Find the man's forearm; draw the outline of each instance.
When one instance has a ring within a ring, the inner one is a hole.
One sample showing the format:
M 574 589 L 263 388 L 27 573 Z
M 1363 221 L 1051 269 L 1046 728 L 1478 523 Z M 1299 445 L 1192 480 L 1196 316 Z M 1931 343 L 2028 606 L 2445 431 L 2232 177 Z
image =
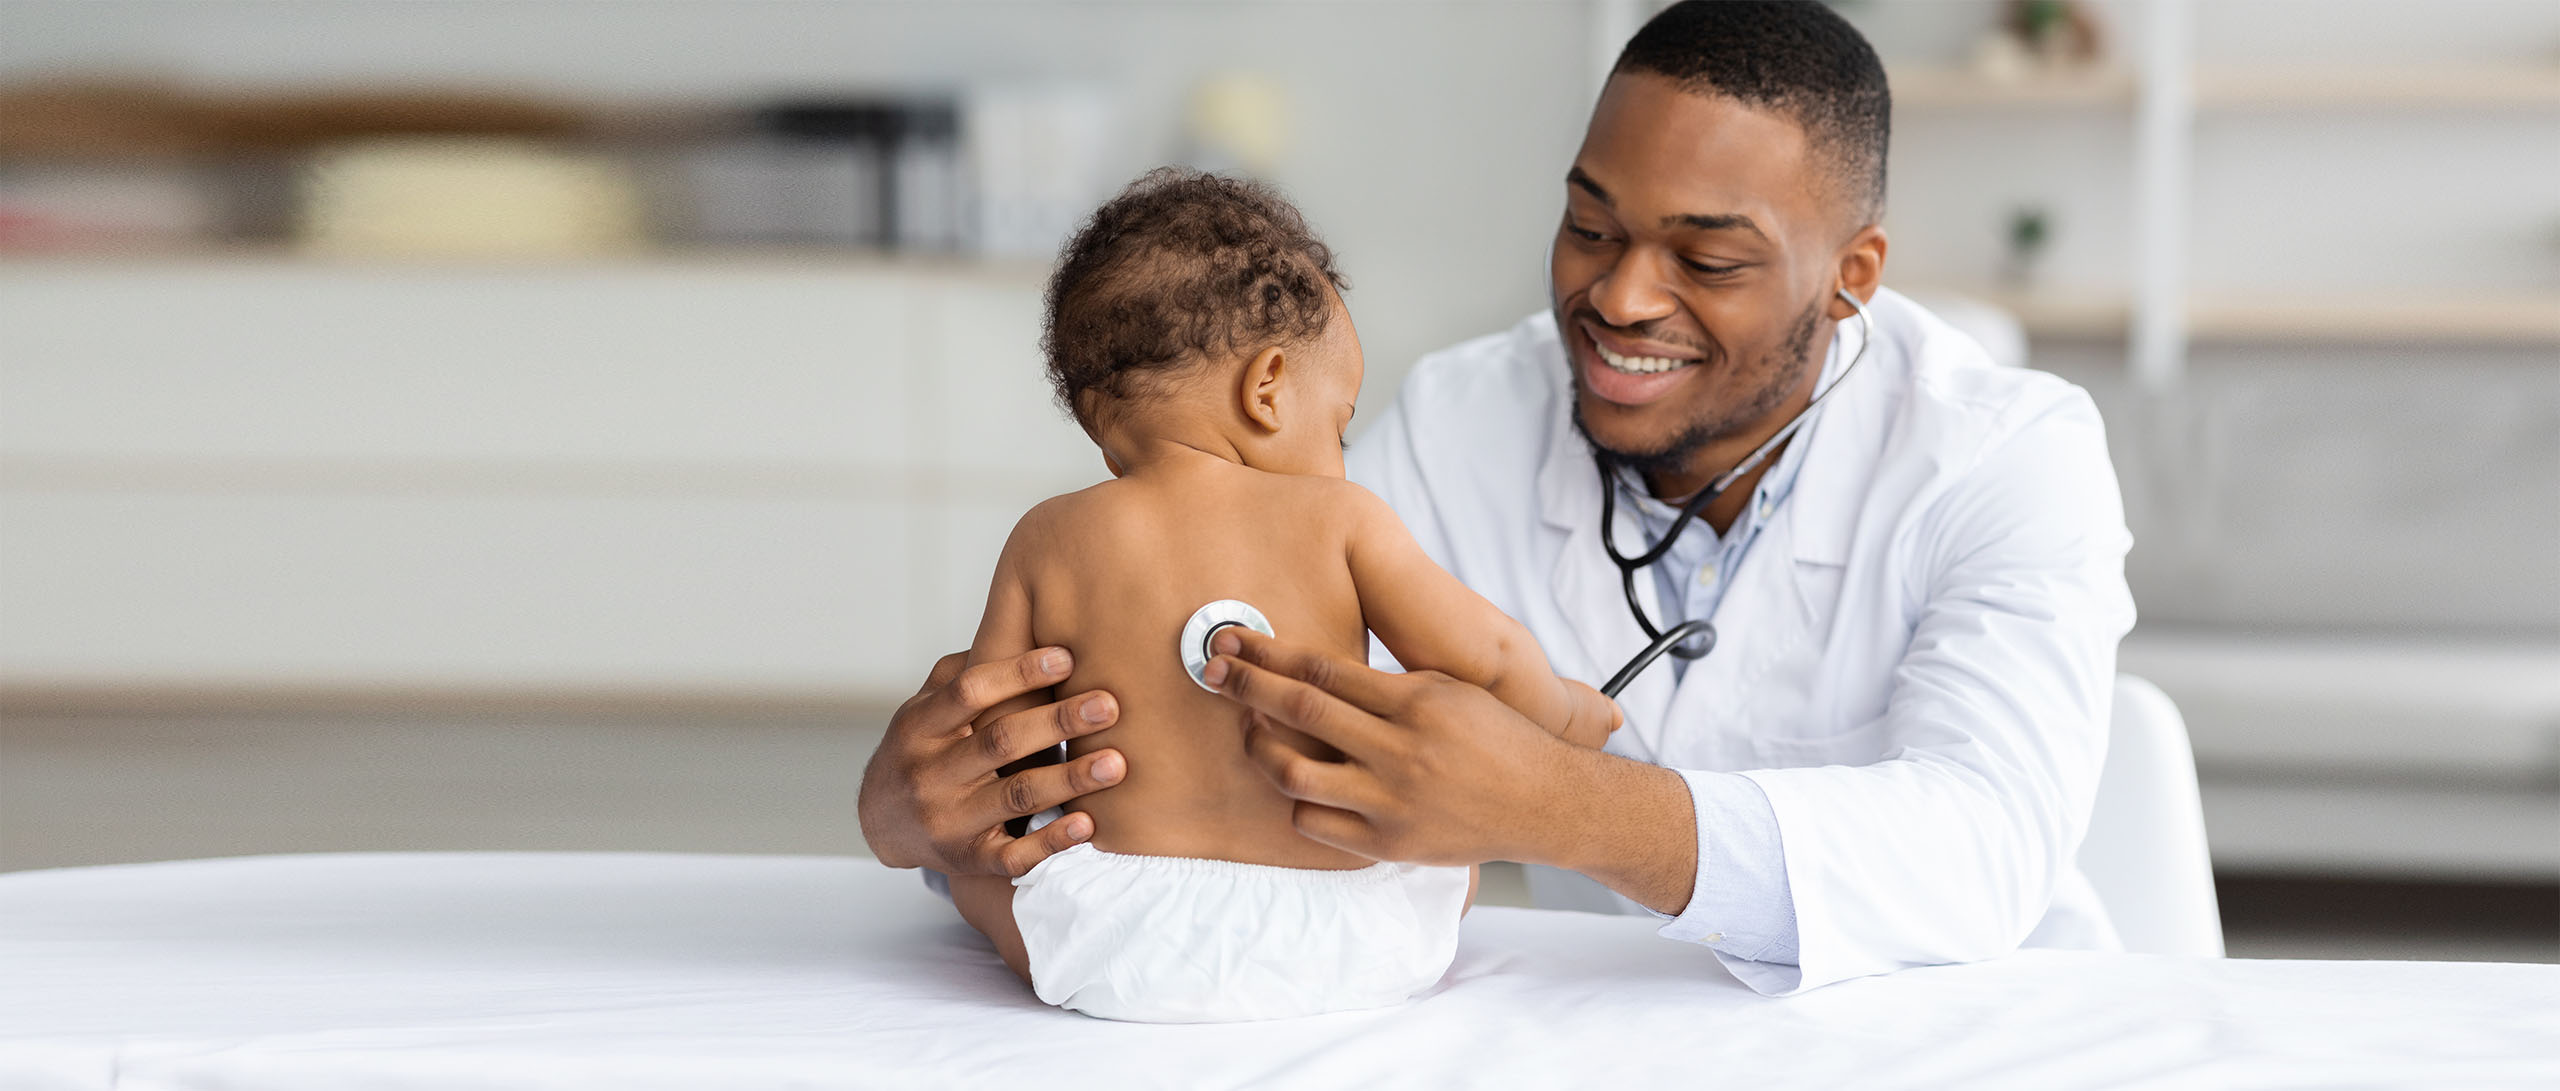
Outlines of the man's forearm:
M 1686 781 L 1673 770 L 1597 751 L 1576 749 L 1553 773 L 1549 794 L 1537 816 L 1526 862 L 1546 864 L 1585 875 L 1660 913 L 1678 915 L 1691 900 L 1699 860 L 1695 803 Z

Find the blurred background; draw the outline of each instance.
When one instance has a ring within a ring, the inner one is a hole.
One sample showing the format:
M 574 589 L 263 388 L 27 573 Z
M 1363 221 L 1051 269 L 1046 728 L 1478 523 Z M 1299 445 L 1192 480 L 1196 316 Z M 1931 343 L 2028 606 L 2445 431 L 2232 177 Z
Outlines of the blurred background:
M 1179 161 L 1279 182 L 1342 254 L 1370 364 L 1364 405 L 1384 405 L 1416 357 L 1538 310 L 1563 173 L 1607 63 L 1655 4 L 1630 2 L 751 2 L 747 0 L 0 0 L 0 870 L 291 850 L 543 848 L 860 853 L 852 797 L 880 725 L 938 654 L 966 645 L 998 547 L 1023 508 L 1103 475 L 1097 455 L 1046 399 L 1036 344 L 1046 259 L 1079 214 L 1146 166 Z M 2192 729 L 2233 955 L 2560 960 L 2560 5 L 2547 0 L 2026 2 L 1842 2 L 1889 63 L 1896 97 L 1888 283 L 1942 308 L 2000 355 L 2083 383 L 2105 410 L 2137 542 L 2129 567 L 2142 618 L 2122 661 L 2176 698 Z

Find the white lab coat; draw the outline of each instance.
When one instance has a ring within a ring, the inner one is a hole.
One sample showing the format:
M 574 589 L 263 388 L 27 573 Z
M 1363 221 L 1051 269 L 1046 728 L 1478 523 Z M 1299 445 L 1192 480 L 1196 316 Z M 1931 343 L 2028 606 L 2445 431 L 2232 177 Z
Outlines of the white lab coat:
M 1780 994 L 1907 966 L 1980 960 L 2026 946 L 2114 947 L 2115 936 L 2074 858 L 2089 819 L 2104 753 L 2117 644 L 2134 619 L 2122 563 L 2130 542 L 2099 416 L 2083 390 L 2045 373 L 1995 367 L 1977 344 L 1899 294 L 1881 290 L 1871 304 L 1878 343 L 1821 411 L 1793 491 L 1733 574 L 1715 620 L 1720 642 L 1679 680 L 1660 662 L 1620 696 L 1628 721 L 1608 748 L 1667 768 L 1743 772 L 1765 792 L 1779 825 L 1798 932 L 1797 968 L 1718 957 L 1754 988 Z M 1598 685 L 1644 645 L 1598 537 L 1600 485 L 1587 445 L 1569 423 L 1571 384 L 1553 320 L 1545 314 L 1425 358 L 1350 455 L 1351 477 L 1390 501 L 1433 558 L 1531 629 L 1560 674 Z M 1839 324 L 1838 352 L 1855 350 L 1858 323 Z M 1622 544 L 1638 539 L 1632 514 L 1620 512 Z M 1656 618 L 1655 580 L 1636 582 Z

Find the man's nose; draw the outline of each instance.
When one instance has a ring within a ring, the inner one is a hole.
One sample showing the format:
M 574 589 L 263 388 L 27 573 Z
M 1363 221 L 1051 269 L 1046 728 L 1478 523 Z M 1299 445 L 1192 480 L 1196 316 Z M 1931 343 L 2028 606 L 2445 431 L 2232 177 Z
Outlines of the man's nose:
M 1588 298 L 1603 320 L 1611 326 L 1629 327 L 1669 316 L 1678 304 L 1667 288 L 1658 262 L 1639 250 L 1631 248 L 1623 254 L 1592 287 Z

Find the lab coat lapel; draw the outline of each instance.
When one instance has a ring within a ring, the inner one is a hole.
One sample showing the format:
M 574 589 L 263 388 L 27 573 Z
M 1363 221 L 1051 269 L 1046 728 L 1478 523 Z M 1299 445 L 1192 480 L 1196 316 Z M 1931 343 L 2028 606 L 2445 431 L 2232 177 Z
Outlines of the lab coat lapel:
M 1841 376 L 1841 387 L 1823 404 L 1822 418 L 1812 424 L 1809 446 L 1780 522 L 1789 528 L 1795 561 L 1837 567 L 1846 563 L 1857 524 L 1887 438 L 1897 381 L 1884 373 L 1906 373 L 1911 369 L 1895 343 L 1879 334 L 1866 359 Z M 1852 321 L 1839 324 L 1835 352 L 1854 353 L 1859 347 L 1859 325 Z
M 1563 649 L 1546 648 L 1551 660 L 1562 670 L 1597 687 L 1644 647 L 1645 637 L 1625 608 L 1619 569 L 1607 558 L 1600 536 L 1601 498 L 1599 473 L 1588 445 L 1570 421 L 1570 389 L 1564 393 L 1538 480 L 1541 515 L 1551 533 L 1563 538 L 1550 581 L 1553 597 L 1580 646 L 1582 670 L 1573 670 L 1563 658 Z M 1617 698 L 1629 721 L 1612 741 L 1611 749 L 1643 758 L 1654 753 L 1672 694 L 1672 675 L 1659 664 L 1641 675 Z M 1651 575 L 1641 573 L 1637 585 L 1640 601 L 1659 616 Z M 1633 543 L 1641 537 L 1632 514 L 1620 512 L 1620 543 Z
M 1883 359 L 1890 345 L 1879 343 L 1826 402 L 1803 438 L 1807 445 L 1794 487 L 1737 568 L 1717 614 L 1718 642 L 1713 652 L 1689 667 L 1672 702 L 1670 717 L 1682 726 L 1662 748 L 1664 760 L 1695 767 L 1734 770 L 1760 767 L 1768 762 L 1752 741 L 1760 733 L 1803 731 L 1804 725 L 1761 722 L 1773 716 L 1825 718 L 1828 699 L 1818 675 L 1821 640 L 1837 607 L 1841 576 L 1887 426 L 1890 381 L 1872 373 L 1897 368 Z M 1844 323 L 1838 352 L 1858 349 L 1856 323 Z

